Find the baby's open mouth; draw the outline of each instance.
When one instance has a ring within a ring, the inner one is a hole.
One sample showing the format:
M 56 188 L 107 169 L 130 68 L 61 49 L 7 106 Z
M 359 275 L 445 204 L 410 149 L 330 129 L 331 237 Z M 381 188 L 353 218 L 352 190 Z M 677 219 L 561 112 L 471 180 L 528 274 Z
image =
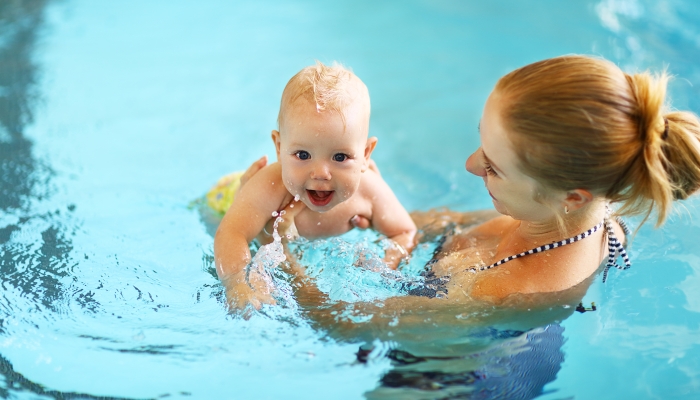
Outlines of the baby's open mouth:
M 324 206 L 328 204 L 332 199 L 334 191 L 323 191 L 307 190 L 308 197 L 313 205 L 318 206 Z

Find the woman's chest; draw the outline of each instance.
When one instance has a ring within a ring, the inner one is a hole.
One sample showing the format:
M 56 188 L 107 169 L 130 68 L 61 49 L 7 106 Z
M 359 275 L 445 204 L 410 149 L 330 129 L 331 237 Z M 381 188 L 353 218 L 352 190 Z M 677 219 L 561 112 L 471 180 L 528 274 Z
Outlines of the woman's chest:
M 457 273 L 468 271 L 470 268 L 485 265 L 495 258 L 498 250 L 499 238 L 486 236 L 478 234 L 466 233 L 468 234 L 459 234 L 452 236 L 446 240 L 441 251 L 438 255 L 438 260 L 433 267 L 433 271 L 439 275 L 453 275 Z
M 456 231 L 449 235 L 445 241 L 440 252 L 437 256 L 439 261 L 432 268 L 437 274 L 450 275 L 460 272 L 466 272 L 473 268 L 489 265 L 503 252 L 503 236 L 511 227 L 508 220 L 499 220 L 498 218 L 466 231 Z

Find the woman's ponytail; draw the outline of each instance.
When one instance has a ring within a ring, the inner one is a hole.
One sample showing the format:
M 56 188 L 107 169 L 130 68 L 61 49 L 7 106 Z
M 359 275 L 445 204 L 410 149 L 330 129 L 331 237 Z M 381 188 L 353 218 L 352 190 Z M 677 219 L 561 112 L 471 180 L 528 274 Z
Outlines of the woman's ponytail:
M 673 201 L 686 198 L 700 187 L 700 122 L 696 116 L 688 112 L 667 112 L 664 105 L 668 76 L 665 72 L 655 77 L 647 72 L 626 76 L 638 105 L 636 114 L 639 132 L 643 150 L 635 168 L 630 169 L 630 184 L 626 198 L 619 212 L 643 213 L 648 217 L 655 207 L 657 211 L 657 227 L 664 222 L 671 210 Z

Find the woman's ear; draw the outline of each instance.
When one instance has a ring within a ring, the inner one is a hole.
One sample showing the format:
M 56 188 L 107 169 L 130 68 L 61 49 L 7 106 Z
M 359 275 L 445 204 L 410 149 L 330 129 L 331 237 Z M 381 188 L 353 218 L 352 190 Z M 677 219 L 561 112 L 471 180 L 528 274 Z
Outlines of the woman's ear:
M 275 146 L 276 150 L 277 160 L 278 162 L 280 159 L 280 135 L 279 131 L 275 130 L 272 130 L 271 137 Z
M 589 203 L 593 200 L 593 196 L 588 190 L 582 189 L 575 189 L 570 191 L 567 191 L 563 203 L 564 208 L 566 212 L 576 211 Z
M 379 140 L 375 137 L 371 137 L 367 139 L 367 141 L 366 146 L 364 152 L 364 158 L 363 165 L 361 171 L 364 172 L 369 168 L 369 163 L 371 156 L 372 153 L 375 148 L 378 141 Z

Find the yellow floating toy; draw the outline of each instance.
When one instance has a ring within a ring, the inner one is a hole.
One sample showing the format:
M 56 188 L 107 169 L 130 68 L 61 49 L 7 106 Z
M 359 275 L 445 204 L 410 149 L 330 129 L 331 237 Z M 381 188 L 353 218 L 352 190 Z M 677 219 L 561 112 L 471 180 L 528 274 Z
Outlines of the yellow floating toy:
M 206 195 L 206 200 L 209 207 L 220 214 L 224 215 L 232 203 L 236 193 L 240 187 L 240 179 L 244 172 L 238 171 L 226 175 L 219 179 L 216 184 L 212 187 Z

